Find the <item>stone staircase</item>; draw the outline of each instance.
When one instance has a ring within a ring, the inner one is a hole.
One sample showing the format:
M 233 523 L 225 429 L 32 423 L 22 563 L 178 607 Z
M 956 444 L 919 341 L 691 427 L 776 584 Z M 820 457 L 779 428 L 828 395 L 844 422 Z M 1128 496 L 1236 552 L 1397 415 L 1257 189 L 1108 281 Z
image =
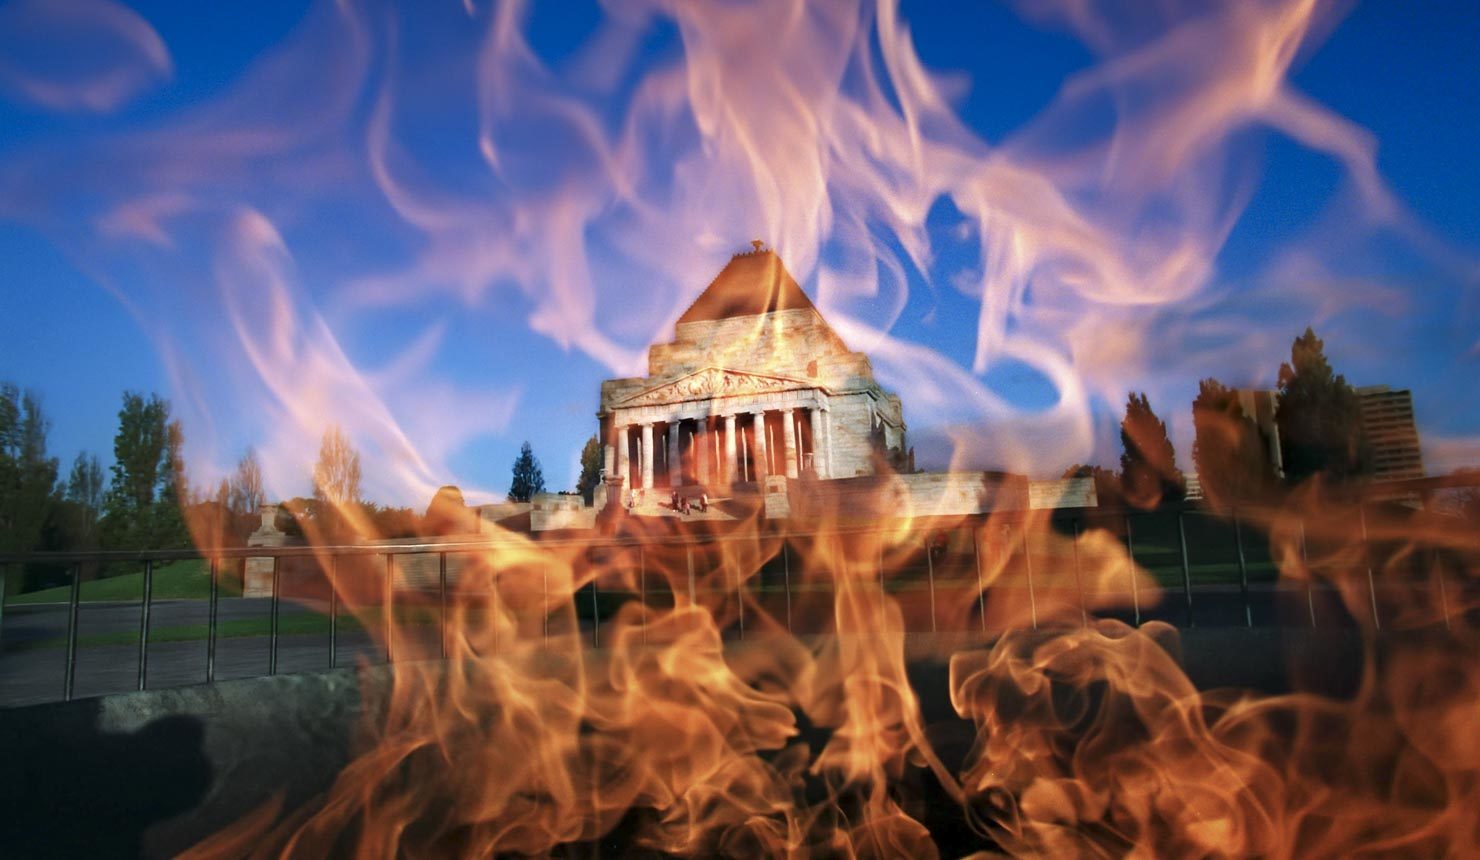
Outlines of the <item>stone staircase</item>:
M 673 508 L 671 492 L 660 489 L 648 492 L 630 512 L 634 516 L 671 518 L 686 521 L 732 521 L 749 518 L 764 504 L 763 497 L 755 493 L 743 493 L 727 495 L 716 495 L 712 493 L 708 496 L 707 510 L 701 511 L 698 506 L 699 490 L 692 489 L 683 493 L 690 499 L 690 511 L 686 514 Z

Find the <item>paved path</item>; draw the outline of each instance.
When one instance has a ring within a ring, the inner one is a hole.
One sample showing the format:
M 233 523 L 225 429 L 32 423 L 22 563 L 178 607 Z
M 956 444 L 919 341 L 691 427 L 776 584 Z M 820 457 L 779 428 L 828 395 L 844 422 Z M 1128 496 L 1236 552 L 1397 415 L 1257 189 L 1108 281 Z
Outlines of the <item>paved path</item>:
M 6 606 L 0 629 L 0 707 L 61 700 L 65 666 L 64 647 L 35 647 L 35 643 L 64 638 L 67 627 L 66 604 Z M 86 637 L 103 634 L 138 633 L 140 614 L 138 603 L 84 603 L 79 610 L 79 635 L 74 696 L 79 698 L 138 689 L 138 642 L 123 644 L 87 644 Z M 153 689 L 205 682 L 207 643 L 203 640 L 150 643 L 146 683 Z M 217 645 L 216 676 L 219 680 L 268 674 L 271 645 L 267 635 L 221 638 Z M 1198 586 L 1194 593 L 1194 621 L 1198 626 L 1232 627 L 1245 625 L 1244 602 L 1237 586 Z M 1251 602 L 1255 626 L 1304 626 L 1310 614 L 1303 589 L 1281 588 L 1277 596 L 1267 589 L 1255 589 Z M 318 671 L 330 666 L 329 635 L 281 635 L 278 646 L 278 673 Z M 208 603 L 202 600 L 160 600 L 151 605 L 151 630 L 207 623 Z M 337 665 L 350 666 L 361 660 L 383 662 L 384 649 L 365 633 L 342 630 L 337 638 Z M 218 618 L 222 622 L 269 618 L 270 600 L 263 598 L 232 598 L 219 601 Z M 1159 607 L 1143 606 L 1142 620 L 1162 619 L 1180 626 L 1185 623 L 1186 601 L 1180 591 L 1167 591 Z M 1038 595 L 1038 611 L 1064 618 L 1077 615 L 1077 594 L 1042 588 Z M 437 653 L 436 626 L 415 628 L 415 640 L 404 646 L 402 657 L 432 657 Z M 280 616 L 327 613 L 327 602 L 284 601 Z M 1341 624 L 1341 616 L 1328 597 L 1317 596 L 1317 608 L 1324 625 Z M 1129 609 L 1113 614 L 1131 621 Z M 822 632 L 798 629 L 798 634 Z
M 0 656 L 0 707 L 61 700 L 65 669 L 65 648 L 54 645 L 35 647 L 38 642 L 65 638 L 68 616 L 66 604 L 6 606 L 0 636 L 4 649 Z M 87 645 L 86 638 L 117 633 L 137 634 L 140 622 L 139 603 L 83 603 L 79 608 L 77 661 L 73 696 L 79 698 L 138 689 L 138 642 L 125 644 Z M 149 643 L 147 682 L 150 689 L 205 682 L 208 643 L 202 640 Z M 222 637 L 217 644 L 216 678 L 221 680 L 268 674 L 271 646 L 268 636 Z M 329 667 L 329 635 L 325 634 L 280 636 L 278 648 L 278 672 L 283 673 L 320 670 Z M 151 604 L 150 630 L 192 625 L 206 625 L 210 608 L 204 600 L 161 600 Z M 336 648 L 338 665 L 353 665 L 360 657 L 377 662 L 384 659 L 384 651 L 363 632 L 340 631 Z M 271 603 L 269 599 L 235 598 L 220 600 L 217 619 L 221 622 L 268 619 Z M 283 602 L 279 618 L 295 614 L 327 612 L 327 602 Z
M 62 603 L 6 605 L 3 620 L 3 640 L 8 648 L 17 644 L 66 636 L 68 604 Z M 136 601 L 84 602 L 79 606 L 79 636 L 121 632 L 137 632 L 140 624 L 140 604 Z M 207 623 L 209 614 L 208 600 L 156 600 L 151 602 L 151 629 Z M 267 618 L 271 602 L 269 598 L 226 598 L 218 601 L 218 621 L 223 622 L 234 620 Z M 327 602 L 309 603 L 285 602 L 281 605 L 283 613 L 310 608 L 327 613 Z

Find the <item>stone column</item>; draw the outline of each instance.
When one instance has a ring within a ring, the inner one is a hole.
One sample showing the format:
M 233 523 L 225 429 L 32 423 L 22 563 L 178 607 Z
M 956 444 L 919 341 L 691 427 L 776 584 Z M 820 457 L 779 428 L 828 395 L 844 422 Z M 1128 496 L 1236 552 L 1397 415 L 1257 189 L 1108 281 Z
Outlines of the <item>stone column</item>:
M 670 486 L 676 488 L 682 484 L 682 470 L 680 448 L 680 433 L 681 427 L 680 422 L 671 419 L 668 423 L 667 453 Z
M 737 416 L 733 414 L 724 415 L 725 429 L 725 456 L 727 479 L 731 484 L 737 479 L 738 473 L 737 448 Z
M 630 486 L 629 443 L 629 427 L 625 425 L 616 427 L 617 445 L 616 458 L 617 474 L 625 486 Z
M 813 462 L 815 472 L 818 478 L 825 478 L 829 477 L 827 466 L 827 455 L 825 449 L 825 438 L 823 422 L 823 410 L 813 407 L 810 411 L 813 451 Z
M 611 441 L 611 436 L 616 430 L 612 425 L 609 417 L 601 421 L 601 474 L 608 478 L 617 473 L 617 445 Z
M 768 461 L 766 441 L 765 416 L 764 411 L 755 411 L 753 416 L 754 456 L 756 482 L 763 482 L 768 472 Z
M 696 484 L 705 484 L 708 480 L 708 468 L 709 464 L 708 447 L 709 443 L 708 418 L 702 417 L 696 420 L 696 430 L 692 449 L 695 453 L 695 470 Z
M 640 452 L 641 460 L 641 488 L 645 490 L 653 487 L 654 458 L 653 424 L 646 423 L 641 426 L 641 448 Z
M 783 435 L 785 459 L 786 457 L 784 472 L 788 478 L 796 478 L 798 474 L 797 440 L 796 436 L 795 411 L 791 409 L 783 410 L 784 423 Z

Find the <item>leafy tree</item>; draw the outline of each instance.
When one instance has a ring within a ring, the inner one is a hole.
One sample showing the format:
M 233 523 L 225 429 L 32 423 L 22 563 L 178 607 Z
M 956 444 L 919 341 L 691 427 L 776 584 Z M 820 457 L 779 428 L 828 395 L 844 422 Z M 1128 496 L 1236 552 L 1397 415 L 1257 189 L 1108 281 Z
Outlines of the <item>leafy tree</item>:
M 96 456 L 83 452 L 76 457 L 62 492 L 62 499 L 55 513 L 53 545 L 59 549 L 96 548 L 99 540 L 99 522 L 107 489 L 102 468 Z
M 1117 507 L 1123 505 L 1120 476 L 1113 470 L 1091 465 L 1075 464 L 1064 471 L 1062 478 L 1092 478 L 1097 498 L 1097 505 L 1102 508 Z
M 1193 419 L 1195 431 L 1193 458 L 1206 498 L 1217 506 L 1229 506 L 1259 498 L 1270 488 L 1274 478 L 1273 466 L 1254 422 L 1245 416 L 1236 391 L 1225 386 L 1215 379 L 1209 378 L 1199 382 L 1199 393 L 1193 404 Z
M 422 518 L 409 508 L 383 507 L 374 503 L 367 502 L 362 505 L 363 514 L 376 538 L 391 539 L 413 537 L 423 534 Z
M 1129 394 L 1125 415 L 1121 424 L 1122 453 L 1121 462 L 1122 489 L 1127 502 L 1140 508 L 1152 508 L 1168 501 L 1179 501 L 1185 494 L 1185 482 L 1175 463 L 1175 453 L 1164 422 L 1154 413 L 1145 394 Z
M 594 498 L 594 492 L 601 480 L 601 475 L 603 467 L 603 450 L 597 436 L 593 435 L 586 442 L 580 454 L 581 471 L 576 488 L 577 492 L 582 496 L 586 505 L 592 505 Z
M 26 551 L 38 549 L 54 503 L 59 461 L 47 456 L 47 436 L 50 425 L 42 410 L 40 398 L 32 391 L 21 391 L 15 384 L 0 384 L 0 551 Z
M 373 526 L 369 511 L 361 501 L 361 474 L 360 456 L 338 425 L 331 425 L 324 433 L 318 458 L 313 475 L 313 505 L 305 512 L 294 512 L 309 539 L 315 541 L 338 541 L 355 531 L 368 535 Z
M 80 452 L 74 462 L 66 485 L 65 496 L 67 500 L 80 505 L 92 513 L 95 517 L 101 514 L 103 502 L 107 487 L 103 472 L 97 457 L 86 452 Z
M 443 535 L 466 534 L 477 530 L 475 512 L 469 509 L 459 487 L 452 485 L 446 485 L 437 490 L 421 522 L 422 533 L 433 535 Z
M 110 531 L 132 526 L 156 502 L 166 445 L 168 405 L 155 394 L 147 400 L 136 392 L 125 392 L 119 416 L 119 429 L 115 435 L 111 485 L 105 504 L 110 522 Z
M 314 470 L 314 496 L 317 501 L 338 506 L 352 505 L 360 501 L 360 482 L 361 478 L 360 457 L 340 428 L 334 424 L 324 433 L 318 461 Z
M 520 452 L 513 464 L 511 486 L 507 496 L 510 501 L 519 502 L 529 502 L 532 496 L 545 490 L 545 485 L 539 461 L 534 456 L 529 442 L 525 441 L 522 445 Z
M 184 508 L 192 502 L 183 453 L 184 438 L 182 426 L 178 420 L 167 421 L 165 427 L 165 447 L 164 458 L 161 468 L 161 484 L 158 501 L 152 512 L 152 526 L 151 545 L 157 547 L 173 547 L 189 545 L 190 536 L 184 515 Z
M 121 548 L 151 548 L 183 545 L 189 540 L 181 508 L 186 493 L 182 430 L 178 421 L 171 421 L 169 403 L 152 393 L 147 400 L 136 392 L 125 392 L 114 442 L 115 463 L 112 468 L 112 480 L 104 500 L 105 515 L 100 528 L 105 545 Z
M 1360 400 L 1343 376 L 1335 373 L 1324 354 L 1324 342 L 1308 327 L 1292 344 L 1291 361 L 1281 366 L 1279 374 L 1279 396 L 1276 420 L 1279 430 L 1284 471 L 1288 482 L 1297 483 L 1317 474 L 1339 481 L 1370 472 L 1370 454 L 1361 423 Z

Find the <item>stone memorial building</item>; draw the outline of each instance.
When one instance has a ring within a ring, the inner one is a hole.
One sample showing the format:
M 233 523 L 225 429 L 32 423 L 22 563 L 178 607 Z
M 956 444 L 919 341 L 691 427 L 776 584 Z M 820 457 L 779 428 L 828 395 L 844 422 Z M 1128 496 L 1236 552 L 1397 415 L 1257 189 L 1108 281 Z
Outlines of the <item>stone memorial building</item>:
M 743 489 L 749 485 L 763 486 L 766 476 L 841 478 L 873 475 L 883 463 L 899 468 L 906 463 L 906 428 L 899 399 L 875 382 L 868 356 L 848 349 L 785 268 L 778 255 L 755 242 L 755 250 L 736 255 L 676 322 L 674 341 L 650 347 L 647 376 L 607 380 L 601 386 L 599 418 L 607 475 L 619 477 L 623 486 L 644 491 L 693 486 Z

